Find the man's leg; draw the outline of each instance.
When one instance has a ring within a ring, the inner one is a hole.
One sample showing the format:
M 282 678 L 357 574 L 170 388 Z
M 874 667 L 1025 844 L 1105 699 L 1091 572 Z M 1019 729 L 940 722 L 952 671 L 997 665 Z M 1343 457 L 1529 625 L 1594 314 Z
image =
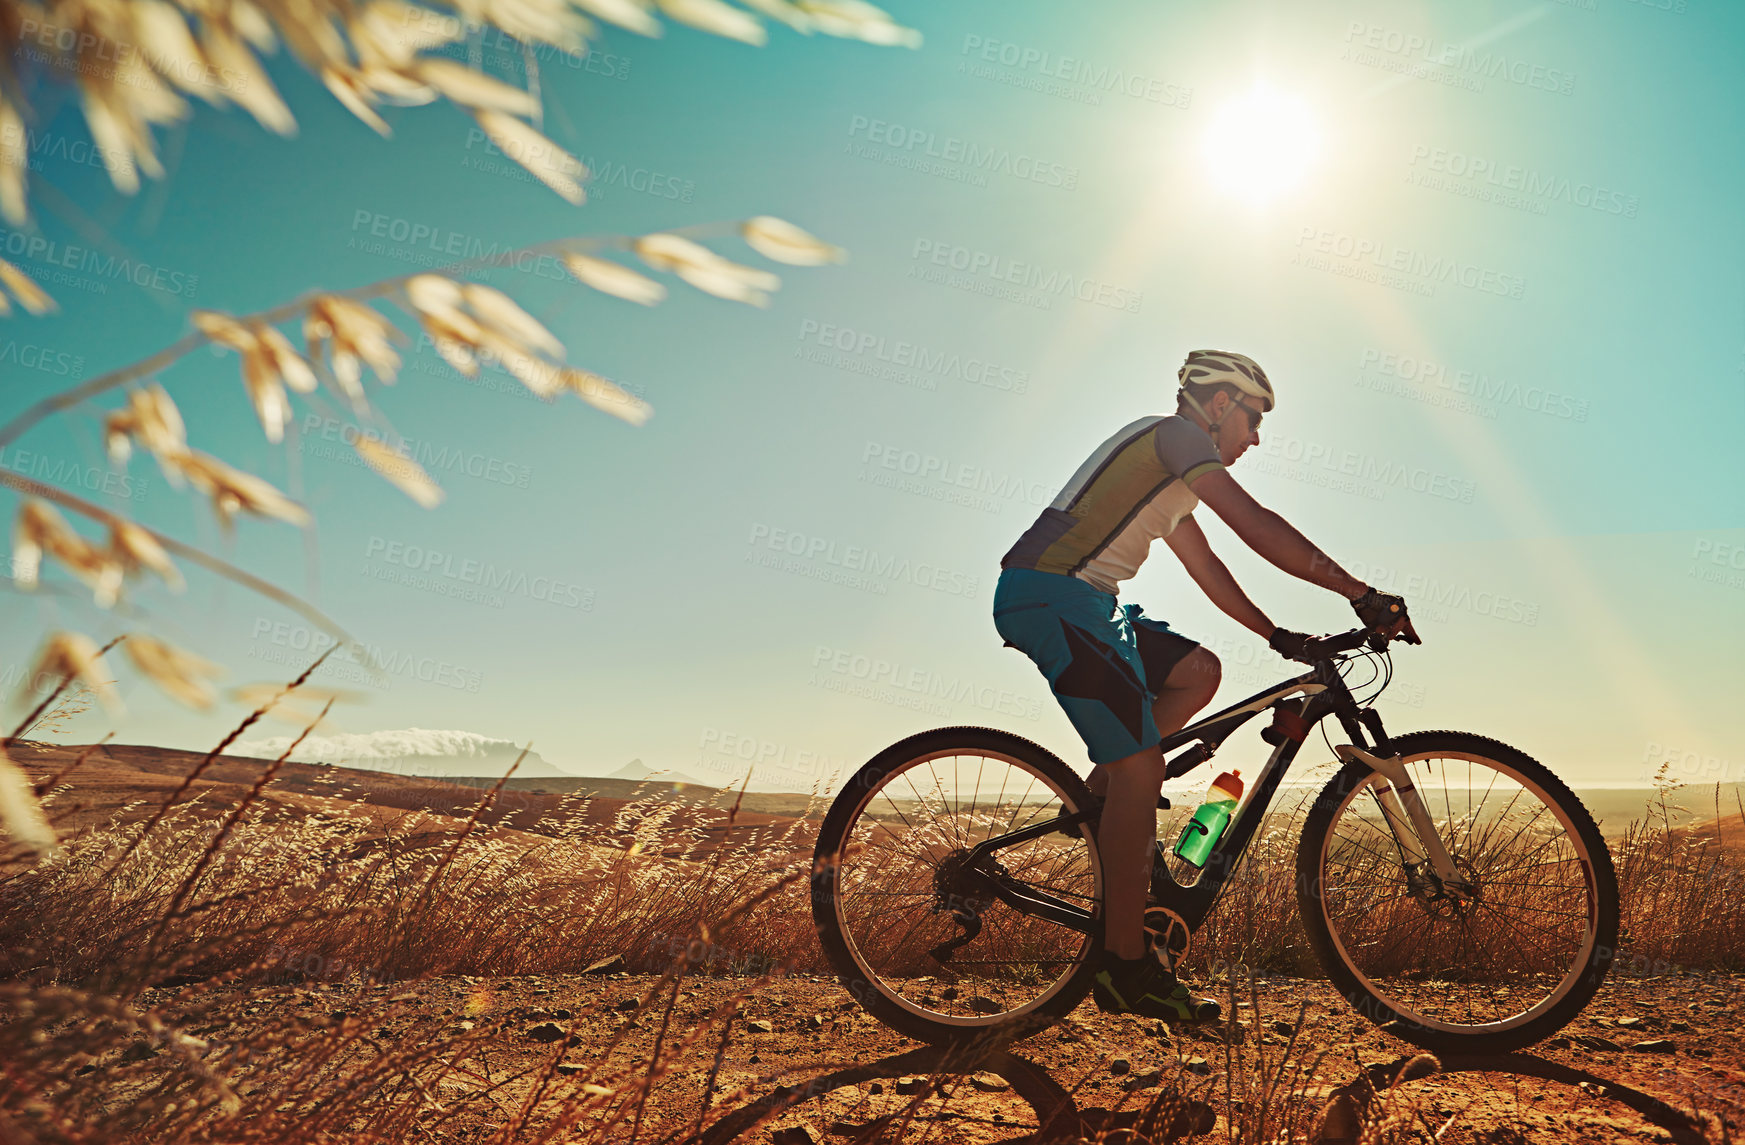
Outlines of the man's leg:
M 1143 914 L 1149 883 L 1156 831 L 1155 810 L 1164 776 L 1163 753 L 1155 747 L 1095 768 L 1088 782 L 1093 792 L 1106 798 L 1097 839 L 1104 867 L 1105 948 L 1118 957 L 1132 959 L 1144 955 Z M 1194 714 L 1210 702 L 1220 682 L 1221 668 L 1215 655 L 1200 646 L 1177 663 L 1158 690 L 1152 709 L 1156 729 L 1165 737 L 1186 726 Z

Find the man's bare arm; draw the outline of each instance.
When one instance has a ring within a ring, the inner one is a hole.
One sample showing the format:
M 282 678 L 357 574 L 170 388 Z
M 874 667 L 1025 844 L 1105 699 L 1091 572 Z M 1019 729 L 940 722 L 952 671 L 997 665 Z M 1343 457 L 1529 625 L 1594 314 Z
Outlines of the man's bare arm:
M 1280 569 L 1301 579 L 1354 600 L 1366 593 L 1368 586 L 1344 570 L 1278 514 L 1262 506 L 1223 469 L 1203 475 L 1193 483 L 1193 492 L 1223 520 L 1253 550 Z
M 1198 524 L 1190 516 L 1181 520 L 1165 540 L 1191 577 L 1209 599 L 1230 617 L 1263 638 L 1269 638 L 1276 627 L 1260 608 L 1248 597 L 1221 560 L 1213 551 Z

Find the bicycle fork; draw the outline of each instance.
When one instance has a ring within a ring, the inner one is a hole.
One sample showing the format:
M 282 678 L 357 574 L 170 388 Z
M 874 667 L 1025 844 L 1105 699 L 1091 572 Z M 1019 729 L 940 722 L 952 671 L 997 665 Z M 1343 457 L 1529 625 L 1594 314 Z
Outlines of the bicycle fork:
M 1397 755 L 1385 758 L 1351 744 L 1336 746 L 1335 752 L 1342 761 L 1359 761 L 1387 782 L 1373 788 L 1379 806 L 1392 834 L 1408 863 L 1429 865 L 1444 886 L 1471 889 L 1458 870 L 1403 762 Z

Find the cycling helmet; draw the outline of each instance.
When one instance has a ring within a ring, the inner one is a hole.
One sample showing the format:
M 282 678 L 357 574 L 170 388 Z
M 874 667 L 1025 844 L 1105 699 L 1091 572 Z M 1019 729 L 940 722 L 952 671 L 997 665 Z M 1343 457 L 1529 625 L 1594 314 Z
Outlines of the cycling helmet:
M 1212 350 L 1197 350 L 1190 353 L 1178 373 L 1178 380 L 1182 386 L 1228 384 L 1245 394 L 1261 397 L 1263 401 L 1262 413 L 1271 411 L 1275 403 L 1273 387 L 1258 364 L 1246 356 L 1232 352 Z M 1186 400 L 1204 417 L 1205 413 L 1191 393 L 1183 393 Z

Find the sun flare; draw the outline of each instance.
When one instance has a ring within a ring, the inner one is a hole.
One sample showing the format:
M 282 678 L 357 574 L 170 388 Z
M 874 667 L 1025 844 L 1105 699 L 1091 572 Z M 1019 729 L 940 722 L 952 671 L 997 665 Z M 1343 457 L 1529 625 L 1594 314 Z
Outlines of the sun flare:
M 1214 115 L 1202 143 L 1207 171 L 1217 190 L 1257 206 L 1275 202 L 1300 187 L 1313 167 L 1321 149 L 1320 132 L 1313 113 L 1303 99 L 1260 86 L 1221 107 Z

